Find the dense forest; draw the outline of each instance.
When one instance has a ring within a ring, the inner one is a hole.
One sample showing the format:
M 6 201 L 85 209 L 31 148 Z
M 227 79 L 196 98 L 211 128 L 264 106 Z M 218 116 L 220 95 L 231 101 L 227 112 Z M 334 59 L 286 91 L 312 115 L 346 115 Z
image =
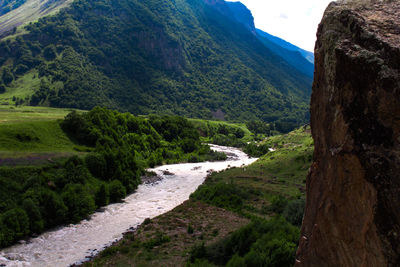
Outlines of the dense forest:
M 97 0 L 89 1 L 77 0 L 56 15 L 42 18 L 37 22 L 27 25 L 23 31 L 0 42 L 0 92 L 11 92 L 21 87 L 34 88 L 34 92 L 13 100 L 18 104 L 43 105 L 89 109 L 99 105 L 139 114 L 161 113 L 203 118 L 217 117 L 228 120 L 260 120 L 270 123 L 276 123 L 277 127 L 286 132 L 296 126 L 309 121 L 308 104 L 311 87 L 311 78 L 301 73 L 267 48 L 247 29 L 240 23 L 220 12 L 221 7 L 213 7 L 201 0 L 148 1 L 128 0 L 115 0 L 111 1 Z M 224 2 L 217 2 L 223 9 Z
M 87 113 L 72 112 L 61 122 L 61 127 L 86 151 L 80 155 L 75 155 L 66 159 L 60 159 L 41 165 L 0 167 L 0 247 L 8 246 L 18 240 L 33 234 L 38 234 L 47 229 L 61 224 L 77 222 L 86 217 L 98 208 L 112 202 L 117 202 L 136 189 L 146 168 L 165 163 L 186 162 L 194 162 L 204 160 L 218 160 L 225 159 L 227 155 L 211 151 L 209 147 L 201 144 L 198 132 L 190 122 L 182 117 L 172 116 L 152 116 L 148 118 L 136 117 L 128 113 L 121 113 L 98 107 Z M 22 133 L 17 136 L 22 142 L 33 142 L 34 137 Z

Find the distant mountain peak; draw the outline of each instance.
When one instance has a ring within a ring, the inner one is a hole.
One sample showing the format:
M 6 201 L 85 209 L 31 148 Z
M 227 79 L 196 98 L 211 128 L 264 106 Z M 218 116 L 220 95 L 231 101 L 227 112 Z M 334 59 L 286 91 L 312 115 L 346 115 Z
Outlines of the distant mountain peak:
M 255 35 L 256 33 L 256 29 L 254 23 L 254 17 L 253 17 L 251 12 L 243 3 L 239 2 L 226 2 L 227 6 L 228 6 L 232 13 L 232 14 L 237 21 L 242 24 Z
M 222 14 L 228 17 L 234 16 L 233 15 L 230 9 L 227 4 L 228 3 L 223 0 L 204 0 L 204 1 L 207 5 L 211 6 L 215 9 L 217 10 Z

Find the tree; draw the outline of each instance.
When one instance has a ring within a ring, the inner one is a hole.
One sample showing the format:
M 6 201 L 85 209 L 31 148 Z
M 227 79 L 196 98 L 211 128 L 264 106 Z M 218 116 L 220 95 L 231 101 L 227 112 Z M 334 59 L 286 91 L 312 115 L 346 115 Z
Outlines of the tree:
M 125 188 L 119 180 L 114 180 L 109 184 L 110 202 L 117 202 L 119 201 L 126 196 L 126 190 Z
M 107 179 L 106 175 L 107 171 L 107 164 L 104 158 L 101 154 L 96 153 L 92 153 L 88 155 L 87 155 L 85 159 L 85 161 L 86 165 L 90 172 L 94 177 L 99 178 L 105 180 Z
M 305 204 L 305 200 L 303 199 L 297 199 L 289 202 L 285 209 L 284 208 L 283 215 L 284 217 L 287 221 L 296 226 L 301 226 L 303 217 Z
M 280 214 L 284 211 L 285 208 L 288 203 L 288 200 L 284 197 L 280 195 L 276 196 L 274 196 L 271 202 L 270 210 L 273 212 Z
M 14 77 L 10 69 L 8 68 L 4 68 L 3 71 L 2 75 L 2 79 L 5 85 L 8 85 L 13 81 Z
M 48 189 L 43 189 L 39 191 L 39 197 L 38 195 L 40 206 L 40 211 L 42 215 L 45 220 L 45 227 L 48 228 L 55 226 L 64 222 L 66 218 L 67 212 L 67 208 L 64 203 L 60 196 L 54 192 Z
M 16 68 L 15 67 L 15 72 L 17 75 L 21 75 L 28 71 L 29 69 L 26 65 L 22 64 L 18 64 Z
M 246 266 L 245 260 L 241 257 L 239 255 L 235 254 L 227 264 L 226 266 L 229 267 L 242 267 Z
M 68 209 L 68 218 L 73 222 L 77 222 L 85 217 L 95 210 L 95 203 L 93 197 L 88 193 L 83 185 L 79 184 L 69 184 L 66 189 L 62 195 L 63 200 Z
M 2 223 L 3 227 L 3 231 L 5 232 L 5 239 L 10 242 L 17 240 L 29 234 L 29 220 L 28 216 L 24 210 L 20 208 L 14 208 L 2 214 L 0 219 Z
M 44 48 L 43 53 L 44 58 L 49 61 L 54 59 L 57 55 L 56 53 L 56 49 L 54 45 L 52 44 Z
M 95 202 L 98 207 L 106 206 L 109 202 L 109 190 L 107 185 L 103 183 L 98 190 L 95 195 Z
M 90 175 L 88 170 L 82 159 L 75 155 L 75 156 L 70 157 L 67 161 L 64 166 L 65 168 L 65 179 L 66 183 L 79 183 L 83 184 L 85 181 L 89 176 Z
M 43 231 L 44 227 L 44 221 L 41 214 L 39 209 L 32 199 L 28 198 L 23 201 L 22 206 L 29 218 L 30 226 L 30 231 L 33 233 L 40 233 Z

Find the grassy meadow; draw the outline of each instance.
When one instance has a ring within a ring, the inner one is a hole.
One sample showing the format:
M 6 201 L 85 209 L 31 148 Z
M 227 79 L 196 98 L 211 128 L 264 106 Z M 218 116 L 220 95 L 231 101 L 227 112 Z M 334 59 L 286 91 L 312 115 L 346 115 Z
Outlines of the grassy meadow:
M 42 162 L 55 157 L 67 157 L 85 150 L 86 152 L 87 148 L 78 145 L 69 138 L 65 132 L 61 129 L 60 122 L 72 109 L 63 109 L 44 107 L 39 107 L 0 105 L 0 159 L 3 164 L 11 165 L 16 164 L 29 164 L 37 162 Z
M 29 99 L 34 93 L 34 92 L 38 90 L 40 86 L 40 80 L 38 76 L 38 71 L 34 70 L 16 80 L 11 83 L 8 87 L 4 93 L 0 94 L 0 105 L 11 105 L 16 103 L 16 99 Z

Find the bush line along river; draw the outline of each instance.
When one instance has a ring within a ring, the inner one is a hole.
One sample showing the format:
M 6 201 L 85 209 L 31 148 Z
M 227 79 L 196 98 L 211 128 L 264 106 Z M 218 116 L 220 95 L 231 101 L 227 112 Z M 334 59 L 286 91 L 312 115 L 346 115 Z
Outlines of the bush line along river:
M 107 246 L 121 238 L 123 233 L 141 224 L 145 218 L 153 218 L 172 209 L 188 199 L 190 195 L 204 180 L 210 170 L 218 171 L 231 167 L 237 167 L 250 164 L 257 158 L 250 158 L 243 152 L 235 148 L 211 145 L 212 150 L 224 152 L 228 155 L 228 160 L 221 162 L 206 162 L 165 165 L 149 170 L 155 172 L 163 179 L 153 184 L 141 184 L 135 192 L 124 199 L 124 202 L 109 205 L 101 212 L 94 213 L 89 220 L 84 220 L 78 224 L 69 225 L 46 232 L 39 236 L 0 251 L 0 265 L 11 266 L 66 266 L 84 261 L 85 258 L 97 253 Z

